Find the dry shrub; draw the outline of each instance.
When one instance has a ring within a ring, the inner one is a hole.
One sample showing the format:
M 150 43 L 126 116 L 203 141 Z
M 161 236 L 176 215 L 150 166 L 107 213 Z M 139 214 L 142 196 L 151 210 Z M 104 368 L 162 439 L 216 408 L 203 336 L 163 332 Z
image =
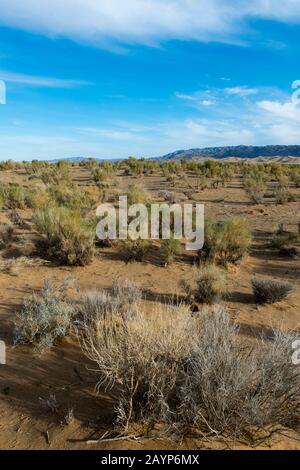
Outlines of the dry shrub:
M 14 184 L 4 185 L 4 184 L 0 186 L 0 196 L 3 202 L 4 207 L 7 209 L 21 209 L 25 208 L 25 192 L 24 187 L 18 184 Z
M 41 291 L 24 300 L 21 311 L 17 315 L 15 334 L 15 344 L 23 344 L 25 343 L 34 345 L 40 352 L 51 347 L 56 344 L 58 340 L 68 335 L 70 331 L 72 319 L 75 311 L 73 306 L 67 298 L 66 293 L 68 286 L 67 281 L 58 288 L 53 287 L 49 282 L 45 282 L 44 286 Z
M 221 435 L 253 441 L 257 438 L 266 438 L 269 430 L 273 430 L 278 425 L 295 427 L 299 422 L 300 400 L 300 381 L 299 370 L 292 364 L 291 355 L 292 344 L 296 337 L 295 334 L 275 331 L 272 341 L 261 340 L 251 347 L 239 338 L 238 326 L 222 311 L 215 311 L 214 315 L 207 313 L 201 316 L 202 326 L 197 345 L 192 355 L 186 359 L 185 371 L 180 389 L 180 406 L 179 415 L 181 423 L 184 427 L 191 428 L 207 436 Z
M 89 211 L 95 208 L 103 199 L 103 192 L 98 188 L 93 187 L 89 188 L 79 188 L 77 185 L 60 183 L 60 184 L 50 186 L 49 191 L 52 199 L 57 205 L 61 206 L 66 207 L 73 210 Z
M 178 198 L 176 194 L 177 193 L 175 193 L 171 191 L 166 190 L 162 190 L 158 192 L 158 196 L 171 204 L 174 204 L 178 202 Z
M 287 298 L 289 294 L 293 291 L 293 286 L 289 283 L 274 280 L 270 279 L 263 279 L 253 278 L 252 281 L 253 291 L 257 302 L 264 304 L 264 303 L 271 304 L 282 301 Z
M 90 325 L 108 315 L 112 315 L 116 311 L 123 314 L 128 318 L 133 316 L 136 311 L 138 302 L 142 296 L 141 290 L 137 284 L 127 279 L 118 279 L 113 284 L 111 293 L 103 289 L 95 289 L 85 293 L 80 300 L 79 307 L 80 320 L 83 325 Z
M 134 282 L 128 279 L 124 279 L 120 278 L 115 280 L 112 287 L 112 296 L 117 308 L 130 308 L 142 299 L 142 292 L 140 287 Z
M 290 256 L 296 256 L 298 252 L 296 246 L 300 241 L 300 236 L 298 232 L 284 232 L 280 233 L 276 233 L 272 238 L 270 244 L 272 248 L 278 250 L 279 254 Z
M 257 204 L 262 203 L 267 189 L 267 186 L 264 175 L 258 172 L 256 173 L 245 176 L 243 181 L 245 190 L 247 194 L 253 203 Z
M 161 242 L 161 254 L 165 265 L 169 265 L 173 263 L 175 258 L 181 253 L 181 249 L 182 249 L 181 245 L 180 240 L 174 238 L 174 236 L 171 236 L 170 239 L 166 239 Z
M 146 424 L 148 429 L 157 422 L 170 426 L 179 434 L 192 433 L 209 438 L 219 436 L 245 438 L 250 443 L 256 438 L 266 437 L 269 430 L 279 425 L 294 428 L 299 424 L 300 400 L 300 372 L 291 362 L 292 344 L 296 337 L 293 333 L 274 331 L 273 339 L 250 342 L 241 341 L 238 327 L 223 310 L 217 309 L 193 316 L 182 306 L 162 306 L 150 315 L 140 311 L 132 320 L 117 312 L 101 317 L 96 324 L 86 326 L 82 333 L 82 346 L 85 353 L 96 365 L 99 374 L 97 387 L 113 390 L 116 401 L 116 423 L 126 431 L 134 423 Z
M 25 256 L 21 256 L 16 258 L 4 259 L 0 258 L 0 272 L 11 276 L 18 276 L 19 274 L 20 269 L 26 267 L 32 267 L 41 266 L 45 265 L 48 262 L 39 258 L 32 258 Z
M 129 205 L 138 204 L 148 204 L 150 201 L 150 196 L 145 189 L 138 185 L 132 184 L 129 188 L 127 193 L 128 203 Z
M 112 315 L 102 317 L 94 328 L 88 328 L 83 332 L 82 343 L 84 352 L 96 365 L 99 372 L 98 389 L 103 386 L 107 389 L 118 388 L 118 398 L 116 406 L 116 422 L 126 430 L 131 422 L 150 422 L 154 419 L 166 418 L 169 414 L 169 403 L 173 398 L 181 361 L 192 351 L 195 336 L 197 320 L 192 318 L 184 307 L 168 307 L 148 315 L 140 310 L 131 321 L 116 312 Z
M 69 168 L 69 164 L 65 161 L 60 161 L 62 162 L 59 162 L 55 165 L 51 165 L 45 168 L 42 168 L 40 172 L 40 177 L 44 184 L 60 184 L 58 183 L 70 184 Z
M 224 265 L 231 263 L 238 263 L 247 253 L 251 243 L 251 235 L 249 230 L 248 223 L 246 219 L 236 217 L 219 223 L 212 223 L 211 221 L 207 221 L 205 225 L 205 240 L 203 248 L 199 253 L 201 258 Z
M 12 240 L 14 230 L 12 225 L 8 224 L 0 224 L 0 249 L 2 249 L 7 248 Z
M 144 261 L 150 249 L 150 244 L 149 240 L 141 240 L 143 239 L 133 240 L 129 239 L 120 243 L 121 249 L 121 253 L 127 263 L 128 262 L 136 261 L 140 262 Z
M 25 200 L 27 207 L 34 209 L 44 209 L 48 207 L 51 202 L 49 194 L 44 190 L 40 188 L 36 187 L 37 188 L 28 188 L 26 192 Z
M 186 293 L 187 297 L 190 302 L 197 302 L 201 303 L 212 304 L 221 300 L 225 293 L 226 285 L 226 277 L 224 271 L 216 266 L 208 264 L 210 265 L 199 266 L 201 268 L 194 268 L 192 275 L 188 280 L 183 280 L 181 284 Z
M 277 204 L 286 204 L 286 203 L 295 201 L 297 197 L 297 194 L 291 191 L 288 187 L 283 186 L 279 186 L 275 189 L 274 193 L 275 201 Z
M 84 266 L 92 261 L 94 253 L 94 246 L 95 232 L 92 226 L 85 222 L 77 211 L 73 211 L 65 208 L 52 207 L 51 209 L 38 211 L 33 218 L 34 223 L 38 232 L 44 235 L 43 243 L 46 256 L 62 264 Z

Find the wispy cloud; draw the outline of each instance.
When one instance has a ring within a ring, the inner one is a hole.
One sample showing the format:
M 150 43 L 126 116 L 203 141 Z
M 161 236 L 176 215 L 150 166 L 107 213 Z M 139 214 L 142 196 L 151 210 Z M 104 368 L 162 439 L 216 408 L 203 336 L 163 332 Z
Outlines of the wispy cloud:
M 117 51 L 123 51 L 123 44 L 145 44 L 151 46 L 156 46 L 163 41 L 172 39 L 185 40 L 235 42 L 245 39 L 245 33 L 250 33 L 251 29 L 247 27 L 247 22 L 253 19 L 264 19 L 296 24 L 300 23 L 300 3 L 296 0 L 254 0 L 250 2 L 245 0 L 196 0 L 114 0 L 105 1 L 83 0 L 44 0 L 41 5 L 41 0 L 29 0 L 22 2 L 18 0 L 0 0 L 0 24 L 40 33 L 50 37 L 66 37 L 80 42 L 87 41 L 96 45 Z
M 255 88 L 250 88 L 246 86 L 237 86 L 235 87 L 225 88 L 224 92 L 228 94 L 229 95 L 237 95 L 241 97 L 246 97 L 252 95 L 257 94 L 259 90 Z
M 0 70 L 0 79 L 8 83 L 13 83 L 31 86 L 50 88 L 71 88 L 91 84 L 85 81 L 71 80 L 62 79 L 50 77 L 46 77 L 34 76 L 25 74 L 15 73 L 3 70 Z

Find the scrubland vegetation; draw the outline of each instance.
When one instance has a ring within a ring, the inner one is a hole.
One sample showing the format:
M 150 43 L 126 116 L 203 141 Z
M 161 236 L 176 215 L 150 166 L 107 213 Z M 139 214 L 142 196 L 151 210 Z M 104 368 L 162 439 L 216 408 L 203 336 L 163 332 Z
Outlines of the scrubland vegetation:
M 278 429 L 288 428 L 298 432 L 300 411 L 299 368 L 291 363 L 292 343 L 299 337 L 294 324 L 288 324 L 290 312 L 299 320 L 298 297 L 300 229 L 300 165 L 262 164 L 208 160 L 202 163 L 193 160 L 171 161 L 151 161 L 130 159 L 113 163 L 88 160 L 76 165 L 66 162 L 1 163 L 0 206 L 0 274 L 6 283 L 14 275 L 24 301 L 13 302 L 14 353 L 37 359 L 71 345 L 88 365 L 89 383 L 84 385 L 91 390 L 96 387 L 99 403 L 107 394 L 112 401 L 107 433 L 112 436 L 127 435 L 149 436 L 153 431 L 161 438 L 229 439 L 252 445 L 265 441 Z M 151 203 L 182 204 L 186 202 L 207 203 L 204 247 L 199 251 L 187 252 L 184 241 L 175 239 L 173 232 L 169 240 L 96 240 L 96 207 L 102 202 L 108 202 L 118 209 L 118 195 L 128 195 L 128 204 L 145 204 L 148 209 Z M 35 286 L 30 286 L 30 274 L 25 288 L 21 269 L 36 273 Z M 79 285 L 60 281 L 62 276 L 74 274 Z M 268 225 L 260 226 L 268 216 Z M 126 272 L 125 279 L 118 275 Z

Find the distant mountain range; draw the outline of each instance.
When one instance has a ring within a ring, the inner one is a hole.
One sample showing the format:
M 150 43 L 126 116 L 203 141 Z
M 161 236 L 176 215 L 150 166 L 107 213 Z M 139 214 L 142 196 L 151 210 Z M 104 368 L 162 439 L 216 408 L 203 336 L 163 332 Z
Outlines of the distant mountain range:
M 220 159 L 233 157 L 238 158 L 276 157 L 300 157 L 300 145 L 269 145 L 267 146 L 234 146 L 218 147 L 198 148 L 186 150 L 179 150 L 160 157 L 163 160 L 174 160 L 190 158 L 205 157 Z
M 266 159 L 273 158 L 283 163 L 288 163 L 295 158 L 300 158 L 300 145 L 279 145 L 257 146 L 242 146 L 211 147 L 203 148 L 197 148 L 186 150 L 178 150 L 160 157 L 156 157 L 155 160 L 160 160 L 165 161 L 185 159 L 192 159 L 202 161 L 206 159 L 255 159 L 259 161 L 263 161 Z M 49 160 L 49 163 L 56 163 L 60 160 L 65 160 L 74 163 L 79 163 L 82 161 L 90 159 L 100 162 L 106 161 L 115 162 L 122 160 L 122 158 L 116 159 L 111 159 L 88 157 L 72 157 L 70 158 L 66 158 Z

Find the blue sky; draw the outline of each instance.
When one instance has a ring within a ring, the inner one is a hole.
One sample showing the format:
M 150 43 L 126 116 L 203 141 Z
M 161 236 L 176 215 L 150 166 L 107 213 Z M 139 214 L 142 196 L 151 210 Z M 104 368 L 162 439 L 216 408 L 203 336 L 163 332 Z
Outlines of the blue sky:
M 300 106 L 292 96 L 292 83 L 300 79 L 300 2 L 296 0 L 233 0 L 229 1 L 217 0 L 102 0 L 0 0 L 0 79 L 6 83 L 6 105 L 0 105 L 0 160 L 11 158 L 18 160 L 38 158 L 42 159 L 87 156 L 106 158 L 126 157 L 130 155 L 152 157 L 185 148 L 227 145 L 299 144 Z

